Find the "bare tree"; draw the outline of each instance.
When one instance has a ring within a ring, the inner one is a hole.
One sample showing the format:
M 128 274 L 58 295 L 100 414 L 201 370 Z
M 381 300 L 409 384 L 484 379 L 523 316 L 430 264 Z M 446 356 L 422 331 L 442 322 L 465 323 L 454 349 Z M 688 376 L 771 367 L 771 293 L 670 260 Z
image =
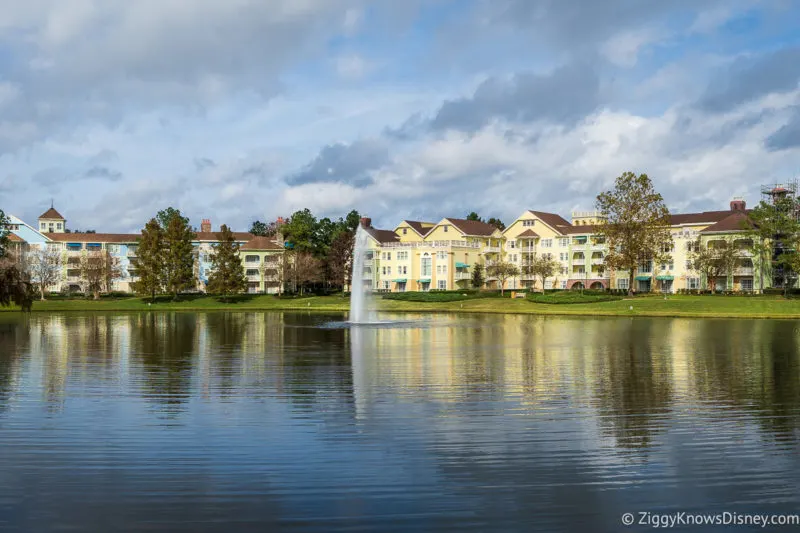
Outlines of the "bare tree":
M 98 251 L 89 251 L 81 258 L 80 265 L 80 284 L 85 296 L 91 294 L 94 299 L 98 299 L 103 287 L 105 279 L 105 256 L 104 252 Z
M 44 301 L 47 288 L 56 284 L 61 279 L 63 263 L 62 260 L 62 253 L 58 248 L 46 246 L 35 249 L 28 254 L 27 266 L 33 282 L 39 290 L 41 300 Z
M 110 254 L 110 252 L 106 251 L 103 258 L 103 290 L 106 292 L 112 292 L 113 288 L 115 282 L 123 278 L 125 274 L 124 269 L 122 268 L 120 259 Z
M 294 255 L 291 268 L 296 286 L 300 288 L 301 295 L 303 296 L 306 284 L 320 280 L 321 270 L 320 261 L 308 252 L 299 252 Z

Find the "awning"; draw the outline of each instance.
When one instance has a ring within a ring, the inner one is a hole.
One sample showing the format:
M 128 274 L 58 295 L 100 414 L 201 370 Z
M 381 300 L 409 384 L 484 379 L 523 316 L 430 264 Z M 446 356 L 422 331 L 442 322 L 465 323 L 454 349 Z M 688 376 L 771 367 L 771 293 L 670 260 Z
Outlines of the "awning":
M 431 279 L 420 279 L 416 281 L 419 283 L 430 283 L 431 281 Z
M 674 280 L 674 276 L 668 275 L 660 275 L 656 277 L 657 280 L 662 281 L 670 281 Z
M 456 268 L 469 268 L 469 264 L 468 264 L 461 262 L 456 262 L 455 264 Z
M 397 283 L 406 283 L 407 281 L 407 279 L 403 278 L 405 279 L 396 279 L 392 280 L 392 282 Z
M 641 275 L 635 277 L 635 280 L 640 281 L 648 281 L 652 279 L 652 277 L 648 275 Z

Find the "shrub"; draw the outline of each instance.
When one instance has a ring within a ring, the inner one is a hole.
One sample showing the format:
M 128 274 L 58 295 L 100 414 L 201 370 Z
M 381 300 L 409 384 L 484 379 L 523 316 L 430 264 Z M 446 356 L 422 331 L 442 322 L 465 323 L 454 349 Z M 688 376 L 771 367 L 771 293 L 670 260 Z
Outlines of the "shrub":
M 622 300 L 622 296 L 612 294 L 602 291 L 597 291 L 585 290 L 582 295 L 579 291 L 562 291 L 555 293 L 531 293 L 526 296 L 528 300 L 535 303 L 552 304 L 566 304 L 591 303 Z

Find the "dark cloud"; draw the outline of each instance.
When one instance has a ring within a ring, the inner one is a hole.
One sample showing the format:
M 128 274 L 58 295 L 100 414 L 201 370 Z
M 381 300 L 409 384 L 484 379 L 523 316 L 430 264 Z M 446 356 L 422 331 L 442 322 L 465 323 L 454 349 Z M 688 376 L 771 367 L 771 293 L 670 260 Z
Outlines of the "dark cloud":
M 743 58 L 736 61 L 721 75 L 714 77 L 705 93 L 698 102 L 699 108 L 711 112 L 724 112 L 729 111 L 740 105 L 771 93 L 789 91 L 797 88 L 800 78 L 800 47 L 782 49 L 753 58 Z
M 208 158 L 194 158 L 194 164 L 195 168 L 198 172 L 206 169 L 207 168 L 211 168 L 216 167 L 216 163 L 212 160 Z
M 318 182 L 334 182 L 345 183 L 358 187 L 363 187 L 373 182 L 368 171 L 378 169 L 389 161 L 389 153 L 388 148 L 383 142 L 376 140 L 360 140 L 350 144 L 339 143 L 325 146 L 316 157 L 301 171 L 287 178 L 287 183 L 292 186 Z
M 800 106 L 796 106 L 792 108 L 789 121 L 781 128 L 766 139 L 765 144 L 766 148 L 770 151 L 777 151 L 800 147 Z
M 597 108 L 599 104 L 599 78 L 591 67 L 580 64 L 571 64 L 559 68 L 546 75 L 527 73 L 516 74 L 510 79 L 490 78 L 479 86 L 472 97 L 448 101 L 443 104 L 429 125 L 435 130 L 454 129 L 471 132 L 478 130 L 496 118 L 517 122 L 547 121 L 559 124 L 572 124 Z
M 94 166 L 85 172 L 84 177 L 94 179 L 99 179 L 111 181 L 119 181 L 124 176 L 120 171 L 111 169 L 104 166 Z

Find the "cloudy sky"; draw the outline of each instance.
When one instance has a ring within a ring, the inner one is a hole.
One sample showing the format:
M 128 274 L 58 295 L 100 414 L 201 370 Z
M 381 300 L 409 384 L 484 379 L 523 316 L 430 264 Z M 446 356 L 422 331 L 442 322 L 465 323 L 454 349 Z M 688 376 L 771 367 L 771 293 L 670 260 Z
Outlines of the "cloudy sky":
M 473 211 L 510 220 L 529 207 L 563 213 L 592 207 L 595 195 L 623 171 L 648 172 L 674 212 L 724 208 L 735 194 L 755 203 L 759 184 L 800 176 L 800 3 L 790 0 L 375 0 L 0 0 L 0 207 L 31 222 L 54 201 L 73 228 L 119 231 L 138 230 L 157 210 L 170 205 L 180 208 L 197 224 L 205 216 L 244 230 L 254 218 L 271 219 L 304 207 L 333 218 L 355 209 L 371 216 L 377 225 L 392 227 L 403 218 L 436 220 Z

